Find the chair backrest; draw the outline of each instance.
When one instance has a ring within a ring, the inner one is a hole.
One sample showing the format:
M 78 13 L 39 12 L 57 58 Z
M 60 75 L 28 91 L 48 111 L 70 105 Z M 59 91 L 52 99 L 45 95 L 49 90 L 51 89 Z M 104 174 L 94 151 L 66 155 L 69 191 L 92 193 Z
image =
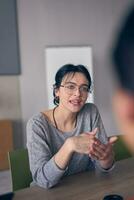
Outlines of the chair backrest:
M 30 184 L 32 181 L 32 176 L 30 171 L 29 162 L 28 153 L 27 149 L 19 149 L 17 150 L 16 150 L 8 152 L 9 166 L 10 166 L 12 182 L 12 190 L 14 191 L 25 188 L 30 186 Z
M 115 153 L 115 159 L 116 161 L 124 159 L 131 157 L 132 157 L 132 155 L 127 147 L 123 141 L 121 136 L 118 136 L 118 140 L 116 142 L 113 146 L 113 149 Z

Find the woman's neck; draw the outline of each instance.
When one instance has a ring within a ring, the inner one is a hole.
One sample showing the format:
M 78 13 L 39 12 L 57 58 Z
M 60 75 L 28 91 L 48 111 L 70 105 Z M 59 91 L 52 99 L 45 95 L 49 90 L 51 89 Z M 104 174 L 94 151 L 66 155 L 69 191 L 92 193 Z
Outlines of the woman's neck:
M 57 129 L 62 130 L 60 131 L 67 132 L 71 131 L 75 128 L 77 121 L 77 113 L 73 113 L 67 110 L 64 110 L 62 109 L 58 106 L 54 108 L 53 111 L 53 121 Z

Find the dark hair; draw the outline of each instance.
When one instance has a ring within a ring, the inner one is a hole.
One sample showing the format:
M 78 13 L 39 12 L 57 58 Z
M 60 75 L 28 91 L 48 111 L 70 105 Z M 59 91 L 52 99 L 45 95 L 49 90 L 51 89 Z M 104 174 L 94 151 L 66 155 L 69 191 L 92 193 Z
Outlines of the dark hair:
M 121 28 L 120 32 L 118 35 L 116 44 L 114 48 L 112 57 L 114 62 L 114 67 L 115 71 L 117 74 L 120 83 L 123 88 L 133 93 L 134 93 L 134 7 L 129 14 L 128 14 L 124 23 L 122 27 Z
M 56 97 L 55 93 L 56 89 L 58 89 L 60 86 L 63 79 L 66 75 L 70 73 L 75 74 L 77 72 L 84 74 L 84 75 L 87 79 L 89 83 L 89 90 L 91 87 L 91 77 L 87 69 L 84 65 L 76 65 L 70 64 L 66 64 L 62 66 L 57 72 L 55 76 L 55 82 L 53 90 L 54 102 L 55 105 L 58 105 L 59 103 L 59 99 L 60 98 Z

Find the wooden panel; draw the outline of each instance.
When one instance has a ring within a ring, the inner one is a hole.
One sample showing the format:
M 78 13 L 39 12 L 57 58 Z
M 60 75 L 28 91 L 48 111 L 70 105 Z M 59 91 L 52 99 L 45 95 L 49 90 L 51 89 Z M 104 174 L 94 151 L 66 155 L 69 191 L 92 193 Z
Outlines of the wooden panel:
M 0 170 L 4 170 L 9 168 L 8 161 L 7 152 L 13 149 L 13 138 L 12 123 L 10 120 L 0 120 Z

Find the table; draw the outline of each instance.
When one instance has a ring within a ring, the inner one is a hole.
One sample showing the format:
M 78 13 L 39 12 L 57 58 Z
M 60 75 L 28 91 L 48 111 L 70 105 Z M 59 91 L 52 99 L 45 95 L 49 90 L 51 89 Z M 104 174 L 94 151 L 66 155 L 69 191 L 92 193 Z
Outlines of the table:
M 134 196 L 134 158 L 131 158 L 120 161 L 118 161 L 114 170 L 109 173 L 102 173 L 91 171 L 93 172 L 85 172 L 70 176 L 63 178 L 59 184 L 53 188 L 47 190 L 36 186 L 18 191 L 15 194 L 14 200 L 102 200 L 105 195 L 115 193 L 121 195 L 126 199 L 128 198 L 126 197 Z

